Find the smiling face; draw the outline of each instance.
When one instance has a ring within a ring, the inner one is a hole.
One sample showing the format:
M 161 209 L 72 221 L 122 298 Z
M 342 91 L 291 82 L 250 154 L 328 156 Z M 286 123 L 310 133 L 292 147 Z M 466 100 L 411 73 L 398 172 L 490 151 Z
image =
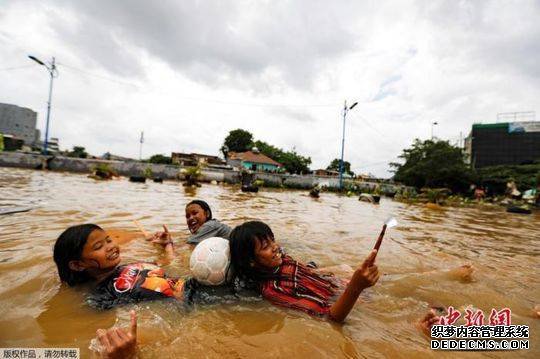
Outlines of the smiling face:
M 200 205 L 196 204 L 191 204 L 186 207 L 186 221 L 189 229 L 192 234 L 197 232 L 198 229 L 206 222 L 208 217 L 206 212 Z
M 265 269 L 272 269 L 282 264 L 282 254 L 279 245 L 270 236 L 265 238 L 256 240 L 255 245 L 254 253 L 256 266 Z
M 77 262 L 69 265 L 73 266 L 75 270 L 106 270 L 116 267 L 120 262 L 120 250 L 115 240 L 110 237 L 105 231 L 96 229 L 91 232 L 83 248 L 80 260 L 71 262 Z

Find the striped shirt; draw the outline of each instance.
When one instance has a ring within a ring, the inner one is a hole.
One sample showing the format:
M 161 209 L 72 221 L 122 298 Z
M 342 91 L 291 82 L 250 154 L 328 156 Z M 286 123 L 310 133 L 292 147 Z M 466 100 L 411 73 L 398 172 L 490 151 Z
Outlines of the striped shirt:
M 338 289 L 337 280 L 331 275 L 321 275 L 317 273 L 312 269 L 288 256 L 284 256 L 282 264 L 277 268 L 276 273 L 277 279 L 268 280 L 262 283 L 261 290 L 262 296 L 273 304 L 303 311 L 311 315 L 320 316 L 328 315 L 331 305 L 330 300 L 335 296 Z

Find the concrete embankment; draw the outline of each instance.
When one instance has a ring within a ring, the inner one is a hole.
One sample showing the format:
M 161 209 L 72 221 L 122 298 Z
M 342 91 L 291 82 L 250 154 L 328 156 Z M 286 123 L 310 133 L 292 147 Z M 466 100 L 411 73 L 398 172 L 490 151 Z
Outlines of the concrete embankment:
M 95 159 L 86 159 L 57 156 L 45 156 L 40 154 L 16 152 L 0 152 L 0 167 L 12 167 L 34 169 L 40 169 L 47 168 L 54 171 L 61 171 L 81 173 L 91 173 L 99 164 L 105 164 L 112 170 L 123 176 L 141 176 L 150 168 L 154 177 L 172 180 L 185 179 L 181 171 L 183 167 L 176 165 L 154 164 L 135 161 L 126 162 Z M 338 188 L 340 179 L 333 177 L 323 177 L 308 175 L 300 176 L 296 175 L 265 173 L 259 172 L 255 174 L 255 179 L 264 181 L 265 186 L 308 189 L 318 184 L 323 184 L 330 188 Z M 200 181 L 205 182 L 215 181 L 235 184 L 240 182 L 240 171 L 204 168 Z M 378 183 L 366 182 L 354 182 L 362 189 L 373 189 Z

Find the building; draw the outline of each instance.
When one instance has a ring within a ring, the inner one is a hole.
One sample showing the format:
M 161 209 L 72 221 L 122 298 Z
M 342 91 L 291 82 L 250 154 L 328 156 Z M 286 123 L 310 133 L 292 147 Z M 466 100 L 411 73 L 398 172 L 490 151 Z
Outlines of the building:
M 8 104 L 0 104 L 0 133 L 22 139 L 26 145 L 31 145 L 38 141 L 40 135 L 39 130 L 36 129 L 37 113 L 30 109 Z
M 282 164 L 275 161 L 269 157 L 259 152 L 257 148 L 253 147 L 252 151 L 240 152 L 228 152 L 227 164 L 233 167 L 242 168 L 255 171 L 268 172 L 278 172 L 283 168 Z
M 339 171 L 323 169 L 317 169 L 313 171 L 313 174 L 316 176 L 337 177 L 339 176 Z
M 55 137 L 52 137 L 48 139 L 47 146 L 47 153 L 50 154 L 57 154 L 60 152 L 59 145 L 59 139 Z M 33 144 L 33 149 L 36 150 L 42 151 L 44 147 L 44 141 L 40 140 L 36 140 Z
M 476 168 L 499 165 L 515 165 L 531 163 L 535 161 L 540 161 L 540 121 L 529 121 L 527 122 L 511 122 L 487 124 L 474 124 L 470 134 L 465 143 L 465 151 L 469 158 L 471 165 Z
M 191 167 L 196 166 L 200 164 L 211 166 L 223 166 L 227 163 L 225 161 L 217 156 L 209 155 L 194 153 L 179 153 L 171 152 L 171 162 L 178 165 Z
M 23 140 L 15 137 L 11 135 L 4 135 L 0 133 L 0 152 L 5 151 L 13 151 L 20 150 L 23 148 L 24 142 Z
M 119 161 L 126 162 L 135 161 L 134 159 L 117 155 L 112 154 L 109 152 L 105 152 L 101 157 L 101 159 L 115 161 Z
M 48 141 L 47 146 L 47 151 L 54 154 L 54 153 L 58 153 L 60 151 L 59 146 L 59 139 L 55 137 L 51 137 Z

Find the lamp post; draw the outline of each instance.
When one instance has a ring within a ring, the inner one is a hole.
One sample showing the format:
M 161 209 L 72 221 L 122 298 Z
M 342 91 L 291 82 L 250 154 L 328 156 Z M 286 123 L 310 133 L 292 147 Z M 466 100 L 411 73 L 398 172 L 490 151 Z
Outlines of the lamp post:
M 439 122 L 432 122 L 431 125 L 431 138 L 432 142 L 434 138 L 434 126 L 439 124 L 437 123 Z
M 140 142 L 139 160 L 140 162 L 142 159 L 142 148 L 144 141 L 144 131 L 141 132 L 139 143 Z
M 347 106 L 347 102 L 345 100 L 344 104 L 343 117 L 343 128 L 342 141 L 341 158 L 339 168 L 339 187 L 341 191 L 343 187 L 343 171 L 344 167 L 343 164 L 344 152 L 345 130 L 345 125 L 347 112 L 353 109 L 358 103 L 358 102 L 353 103 L 350 107 Z
M 47 114 L 46 123 L 45 140 L 43 150 L 43 154 L 46 155 L 47 153 L 48 141 L 49 127 L 50 113 L 52 96 L 53 80 L 56 77 L 58 77 L 58 72 L 56 68 L 55 62 L 55 58 L 53 57 L 51 62 L 48 65 L 43 62 L 37 58 L 31 55 L 28 55 L 29 58 L 34 61 L 40 65 L 44 66 L 50 74 L 50 78 L 49 93 L 47 105 Z

